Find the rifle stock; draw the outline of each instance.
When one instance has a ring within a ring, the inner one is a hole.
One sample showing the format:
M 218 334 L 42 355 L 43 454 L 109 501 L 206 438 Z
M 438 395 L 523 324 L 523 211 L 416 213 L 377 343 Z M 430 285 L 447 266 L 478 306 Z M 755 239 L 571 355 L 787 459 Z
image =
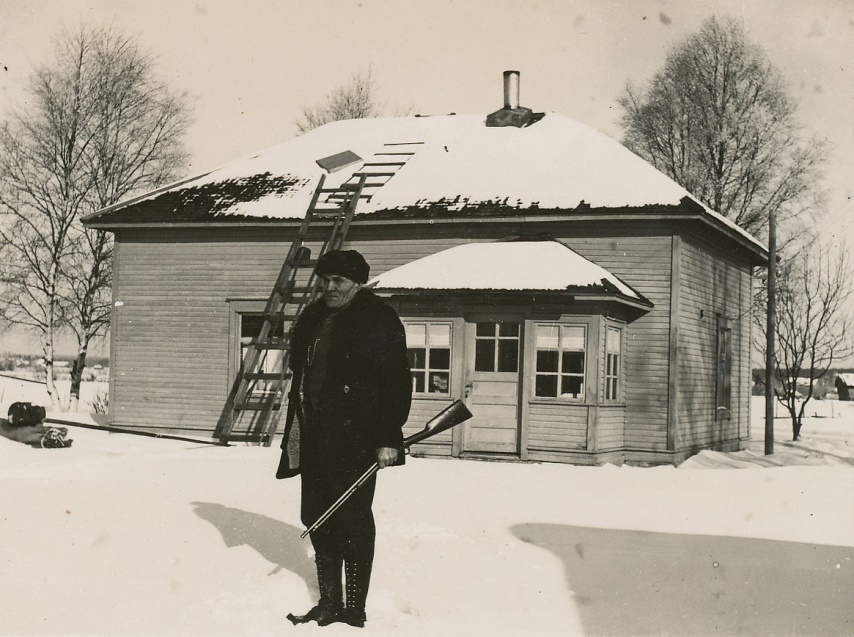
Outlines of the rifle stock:
M 447 430 L 471 418 L 472 414 L 461 400 L 455 400 L 452 404 L 428 421 L 423 430 L 406 438 L 403 444 L 404 450 L 408 451 L 411 445 L 422 441 L 432 436 Z M 299 536 L 303 539 L 322 525 L 351 495 L 379 470 L 379 464 L 375 462 L 363 475 L 340 496 L 338 500 L 307 529 Z

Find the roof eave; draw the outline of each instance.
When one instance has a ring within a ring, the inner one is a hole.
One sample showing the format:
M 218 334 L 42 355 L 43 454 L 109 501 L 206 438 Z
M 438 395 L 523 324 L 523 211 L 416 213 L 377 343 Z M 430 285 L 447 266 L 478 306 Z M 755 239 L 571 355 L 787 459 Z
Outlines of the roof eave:
M 565 290 L 548 290 L 528 289 L 510 290 L 488 289 L 458 288 L 454 289 L 424 288 L 386 288 L 370 286 L 372 290 L 380 296 L 395 297 L 412 297 L 460 295 L 469 296 L 482 295 L 508 297 L 523 295 L 537 295 L 562 298 L 573 301 L 617 303 L 645 313 L 654 308 L 654 304 L 643 297 L 635 299 L 620 293 L 613 293 L 600 289 L 592 290 L 588 287 L 569 288 Z

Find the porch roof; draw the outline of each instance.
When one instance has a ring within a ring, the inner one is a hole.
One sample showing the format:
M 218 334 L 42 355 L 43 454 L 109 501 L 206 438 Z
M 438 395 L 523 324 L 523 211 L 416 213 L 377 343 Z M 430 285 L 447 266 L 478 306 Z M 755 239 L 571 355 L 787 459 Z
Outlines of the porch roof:
M 483 243 L 470 243 L 444 250 L 393 269 L 374 278 L 367 284 L 377 291 L 427 290 L 518 291 L 551 292 L 561 291 L 588 292 L 598 294 L 605 292 L 650 305 L 642 295 L 606 269 L 590 261 L 559 241 L 553 240 L 512 240 Z

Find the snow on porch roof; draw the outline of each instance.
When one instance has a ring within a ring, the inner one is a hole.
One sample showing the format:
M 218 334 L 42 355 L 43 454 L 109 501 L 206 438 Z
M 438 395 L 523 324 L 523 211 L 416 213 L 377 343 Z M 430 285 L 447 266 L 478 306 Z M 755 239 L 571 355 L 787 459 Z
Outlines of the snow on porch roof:
M 400 266 L 374 278 L 367 284 L 377 291 L 400 290 L 472 290 L 495 291 L 563 291 L 591 287 L 613 291 L 631 299 L 648 303 L 644 297 L 607 270 L 583 257 L 564 244 L 554 240 L 516 240 L 485 243 L 470 243 L 451 248 Z

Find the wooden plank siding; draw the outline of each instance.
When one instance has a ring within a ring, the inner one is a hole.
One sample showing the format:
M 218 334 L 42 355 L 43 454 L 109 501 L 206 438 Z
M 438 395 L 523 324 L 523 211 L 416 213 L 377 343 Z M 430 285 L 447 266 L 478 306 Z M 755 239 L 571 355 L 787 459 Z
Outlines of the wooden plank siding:
M 720 249 L 699 239 L 686 239 L 682 243 L 680 294 L 680 339 L 678 357 L 678 415 L 677 450 L 710 447 L 714 448 L 731 447 L 734 441 L 746 440 L 749 415 L 750 347 L 750 324 L 752 273 L 748 266 L 736 263 Z M 725 317 L 732 332 L 732 411 L 729 418 L 717 418 L 717 358 L 719 317 Z
M 674 226 L 665 224 L 582 224 L 566 221 L 520 224 L 480 220 L 467 224 L 435 226 L 425 224 L 353 225 L 347 247 L 360 250 L 371 265 L 372 276 L 439 251 L 474 241 L 490 241 L 524 232 L 546 232 L 625 281 L 653 303 L 654 308 L 625 327 L 619 404 L 605 404 L 601 384 L 604 340 L 596 344 L 598 359 L 591 362 L 589 383 L 597 389 L 585 404 L 562 404 L 533 399 L 523 390 L 522 458 L 580 458 L 595 453 L 617 454 L 621 450 L 659 456 L 700 445 L 747 438 L 750 369 L 749 316 L 751 269 L 697 236 L 682 236 L 677 256 Z M 112 334 L 111 425 L 157 431 L 210 434 L 217 426 L 237 364 L 233 323 L 236 303 L 255 303 L 261 310 L 297 228 L 205 228 L 193 229 L 127 229 L 117 232 Z M 716 312 L 728 316 L 733 333 L 733 417 L 722 425 L 714 421 L 715 386 Z M 415 433 L 451 400 L 416 397 L 404 435 Z M 433 455 L 459 455 L 459 443 L 453 429 L 417 446 L 414 452 Z M 671 362 L 676 361 L 675 414 L 669 414 Z M 678 351 L 671 355 L 671 317 L 678 317 Z M 462 368 L 453 373 L 452 397 L 462 397 Z M 675 415 L 682 428 L 668 436 L 668 421 Z M 678 306 L 672 314 L 671 295 L 676 288 Z M 461 366 L 463 357 L 455 353 L 453 359 Z M 452 318 L 447 307 L 438 314 Z M 455 339 L 463 333 L 455 323 Z
M 404 437 L 410 436 L 423 430 L 425 424 L 440 412 L 451 404 L 452 400 L 448 399 L 414 398 L 408 421 L 404 427 Z M 451 456 L 453 451 L 453 441 L 454 429 L 450 429 L 429 438 L 423 442 L 413 446 L 411 451 L 414 455 Z
M 584 405 L 572 405 L 553 403 L 536 402 L 532 401 L 529 405 L 527 426 L 528 434 L 528 451 L 586 450 L 587 444 L 588 407 Z
M 665 450 L 667 446 L 670 313 L 670 279 L 671 235 L 654 236 L 585 238 L 580 240 L 567 237 L 560 238 L 581 255 L 608 270 L 630 285 L 652 302 L 655 306 L 650 312 L 633 322 L 626 331 L 624 389 L 625 400 L 630 409 L 626 417 L 623 443 L 626 447 L 644 450 Z
M 623 405 L 603 405 L 598 408 L 598 412 L 596 426 L 596 436 L 597 452 L 602 452 L 622 449 L 625 445 L 624 431 L 626 419 L 626 407 Z
M 121 232 L 115 269 L 119 272 L 120 282 L 113 310 L 113 408 L 111 420 L 115 426 L 142 426 L 150 430 L 212 433 L 221 413 L 229 390 L 230 316 L 228 298 L 256 298 L 263 305 L 282 263 L 288 241 L 284 232 L 243 231 L 238 236 L 206 231 L 151 230 L 144 232 Z M 279 235 L 280 241 L 271 241 L 271 236 Z

